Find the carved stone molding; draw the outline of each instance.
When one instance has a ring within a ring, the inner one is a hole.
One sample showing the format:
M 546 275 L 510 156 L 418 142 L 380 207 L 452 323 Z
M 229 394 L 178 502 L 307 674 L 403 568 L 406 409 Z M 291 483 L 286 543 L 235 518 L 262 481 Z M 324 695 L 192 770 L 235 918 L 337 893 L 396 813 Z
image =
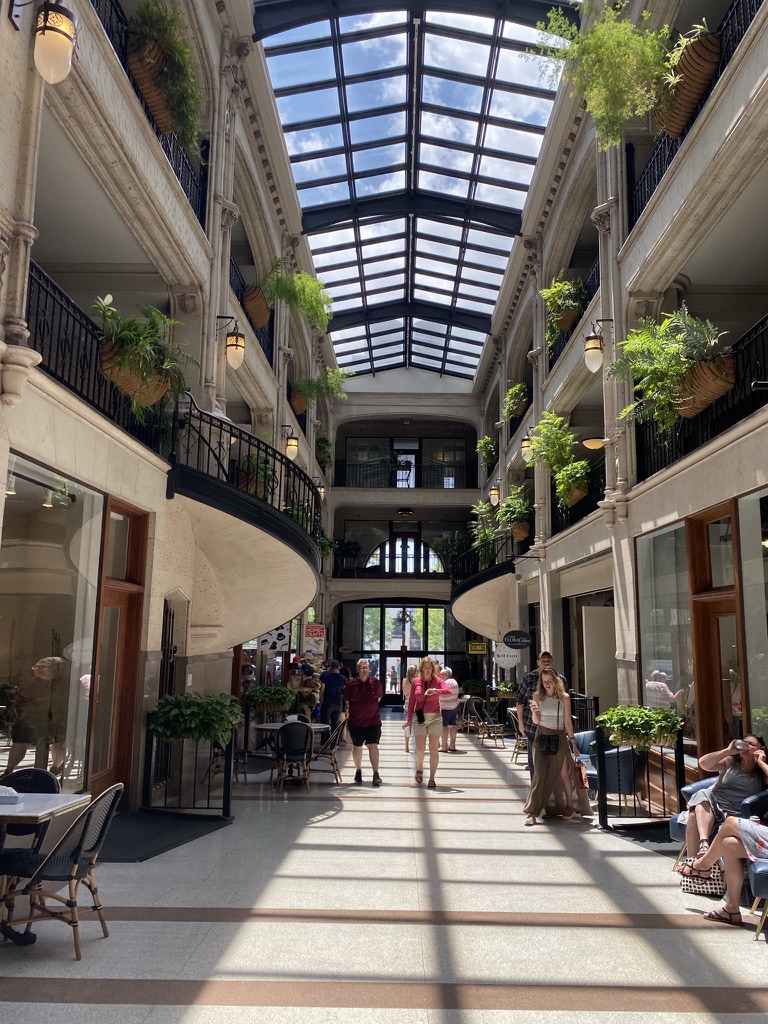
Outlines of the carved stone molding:
M 198 315 L 200 311 L 200 298 L 198 292 L 173 292 L 173 298 L 174 302 L 179 311 L 188 316 Z
M 660 312 L 663 301 L 663 293 L 647 293 L 637 292 L 635 293 L 630 293 L 627 298 L 627 315 L 630 322 L 638 321 L 643 318 L 657 318 Z
M 240 216 L 239 207 L 233 202 L 218 194 L 214 197 L 215 202 L 220 206 L 221 210 L 220 214 L 222 231 L 226 231 L 230 230 L 238 220 Z
M 3 405 L 12 406 L 20 404 L 23 392 L 32 369 L 41 362 L 42 357 L 40 353 L 25 347 L 13 345 L 5 348 L 2 354 L 2 392 L 0 399 Z
M 614 500 L 610 499 L 598 501 L 597 504 L 602 513 L 604 521 L 604 525 L 609 529 L 613 529 L 615 525 L 616 507 Z
M 618 205 L 618 200 L 614 197 L 612 197 L 604 203 L 597 206 L 591 213 L 590 218 L 600 233 L 605 234 L 610 234 L 611 228 L 612 212 Z

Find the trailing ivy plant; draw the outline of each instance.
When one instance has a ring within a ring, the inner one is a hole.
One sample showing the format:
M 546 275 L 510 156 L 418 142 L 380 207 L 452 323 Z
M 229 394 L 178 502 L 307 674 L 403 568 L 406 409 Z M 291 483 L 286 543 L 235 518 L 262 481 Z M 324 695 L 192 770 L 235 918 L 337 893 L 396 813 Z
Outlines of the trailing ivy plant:
M 333 300 L 322 281 L 303 271 L 296 272 L 286 265 L 279 257 L 275 257 L 266 276 L 259 283 L 259 287 L 269 308 L 273 308 L 278 299 L 284 302 L 292 309 L 304 314 L 311 325 L 321 334 L 326 332 L 332 315 L 331 308 Z
M 596 718 L 595 723 L 608 733 L 610 742 L 616 746 L 631 745 L 645 751 L 655 745 L 673 746 L 679 729 L 683 723 L 683 719 L 673 710 L 641 706 L 628 705 L 610 708 Z
M 203 695 L 191 692 L 180 694 L 169 694 L 160 698 L 154 710 L 149 713 L 148 720 L 149 728 L 159 739 L 167 741 L 185 739 L 215 742 L 226 744 L 232 729 L 243 724 L 244 718 L 242 711 L 231 695 L 226 693 Z

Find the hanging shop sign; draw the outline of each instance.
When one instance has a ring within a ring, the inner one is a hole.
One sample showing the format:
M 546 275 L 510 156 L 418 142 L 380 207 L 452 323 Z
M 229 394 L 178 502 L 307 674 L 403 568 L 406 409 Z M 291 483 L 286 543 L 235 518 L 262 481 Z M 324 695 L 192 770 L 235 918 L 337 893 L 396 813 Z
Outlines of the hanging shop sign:
M 487 655 L 487 641 L 470 641 L 466 643 L 466 651 L 467 655 Z
M 311 623 L 304 626 L 302 635 L 301 652 L 321 655 L 324 653 L 326 634 L 326 628 L 324 624 L 315 623 Z
M 290 623 L 286 623 L 278 627 L 259 637 L 257 643 L 258 649 L 262 651 L 277 653 L 287 651 L 289 647 L 290 635 Z
M 509 648 L 518 649 L 528 648 L 531 643 L 531 638 L 529 633 L 523 630 L 513 630 L 506 633 L 503 638 L 503 644 Z
M 494 650 L 494 658 L 496 665 L 502 668 L 510 668 L 519 664 L 521 660 L 521 653 L 520 649 L 515 649 L 503 644 L 497 644 Z

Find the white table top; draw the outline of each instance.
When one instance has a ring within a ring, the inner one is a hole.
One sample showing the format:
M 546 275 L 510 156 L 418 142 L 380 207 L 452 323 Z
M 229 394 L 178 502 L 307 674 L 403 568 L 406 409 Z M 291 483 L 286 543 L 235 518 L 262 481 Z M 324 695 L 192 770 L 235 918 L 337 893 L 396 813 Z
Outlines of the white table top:
M 252 723 L 257 730 L 264 731 L 275 732 L 284 725 L 293 723 L 287 722 L 282 722 L 278 723 Z M 309 726 L 313 733 L 319 733 L 330 730 L 330 725 L 317 723 L 311 723 Z
M 91 803 L 91 795 L 87 793 L 72 794 L 68 793 L 53 794 L 31 793 L 20 794 L 21 800 L 16 804 L 0 804 L 0 824 L 38 824 L 70 811 L 83 810 Z

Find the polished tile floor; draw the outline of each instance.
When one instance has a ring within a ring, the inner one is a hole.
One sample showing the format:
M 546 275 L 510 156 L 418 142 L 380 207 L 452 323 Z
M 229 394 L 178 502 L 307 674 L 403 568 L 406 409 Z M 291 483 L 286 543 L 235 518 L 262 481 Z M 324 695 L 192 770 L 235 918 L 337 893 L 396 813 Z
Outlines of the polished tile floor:
M 234 824 L 143 864 L 102 864 L 96 872 L 112 935 L 103 940 L 97 923 L 87 918 L 81 926 L 83 960 L 74 961 L 69 935 L 60 923 L 41 923 L 34 947 L 0 946 L 0 1001 L 3 1019 L 19 1024 L 133 1024 L 137 1022 L 328 1024 L 573 1024 L 575 1013 L 583 1019 L 641 1024 L 768 1020 L 768 944 L 753 941 L 753 930 L 707 923 L 700 915 L 717 904 L 681 894 L 669 858 L 577 819 L 523 827 L 526 768 L 512 765 L 510 748 L 475 747 L 474 737 L 459 737 L 459 753 L 442 758 L 435 792 L 415 784 L 413 755 L 405 755 L 400 719 L 386 719 L 381 746 L 383 787 L 353 786 L 350 747 L 343 747 L 345 783 L 337 787 L 329 774 L 318 775 L 309 791 L 289 787 L 276 794 L 263 774 L 235 785 Z

